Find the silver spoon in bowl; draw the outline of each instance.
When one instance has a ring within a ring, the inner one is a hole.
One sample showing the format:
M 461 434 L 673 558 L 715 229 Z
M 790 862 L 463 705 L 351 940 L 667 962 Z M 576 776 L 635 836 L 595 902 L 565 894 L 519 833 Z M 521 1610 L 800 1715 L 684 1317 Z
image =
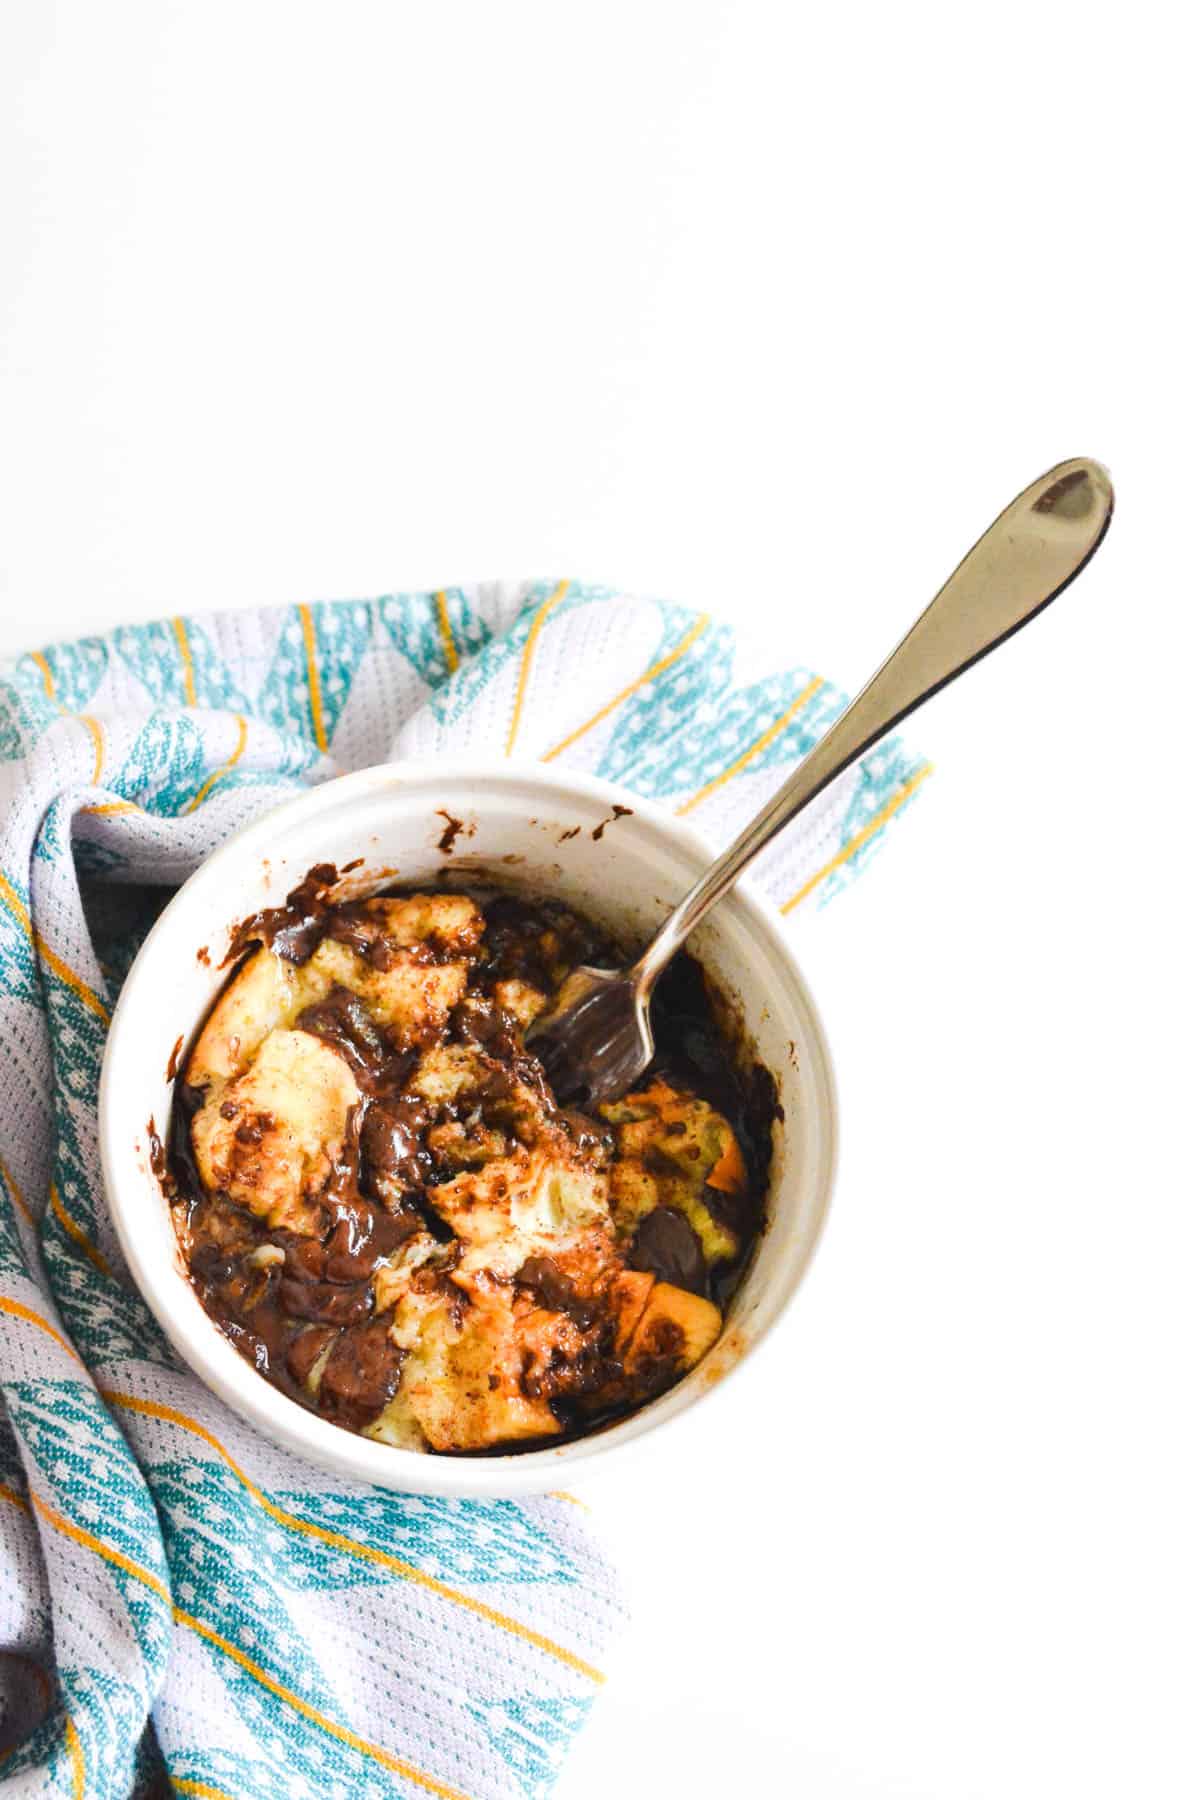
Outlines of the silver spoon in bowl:
M 527 1035 L 560 1102 L 588 1106 L 625 1094 L 650 1064 L 655 1053 L 648 1009 L 658 977 L 691 933 L 758 853 L 846 768 L 936 692 L 1027 623 L 1078 575 L 1099 546 L 1112 516 L 1113 488 L 1105 468 L 1087 458 L 1059 463 L 1022 492 L 974 545 L 886 662 L 733 844 L 716 859 L 665 921 L 640 957 L 627 969 L 615 971 L 581 966 L 566 979 L 551 1008 L 534 1022 Z

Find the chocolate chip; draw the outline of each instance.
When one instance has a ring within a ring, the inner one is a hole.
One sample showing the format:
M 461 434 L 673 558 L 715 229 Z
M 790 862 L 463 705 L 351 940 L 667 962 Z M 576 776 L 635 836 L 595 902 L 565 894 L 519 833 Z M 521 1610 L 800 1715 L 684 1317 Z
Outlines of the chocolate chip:
M 705 1296 L 708 1290 L 707 1269 L 700 1241 L 686 1216 L 676 1208 L 661 1205 L 645 1216 L 638 1225 L 628 1260 L 630 1268 L 654 1274 L 657 1279 Z

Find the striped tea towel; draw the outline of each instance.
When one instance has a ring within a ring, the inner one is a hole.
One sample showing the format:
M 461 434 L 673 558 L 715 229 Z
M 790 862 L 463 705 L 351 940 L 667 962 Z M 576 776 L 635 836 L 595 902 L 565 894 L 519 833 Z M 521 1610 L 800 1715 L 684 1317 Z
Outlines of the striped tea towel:
M 581 1507 L 565 1495 L 496 1504 L 406 1497 L 337 1480 L 271 1447 L 182 1368 L 129 1283 L 106 1212 L 97 1161 L 96 1087 L 109 1014 L 136 947 L 169 893 L 233 828 L 301 788 L 375 761 L 465 752 L 560 761 L 622 782 L 726 840 L 775 787 L 845 703 L 828 682 L 739 642 L 731 628 L 681 608 L 568 582 L 498 585 L 141 624 L 10 660 L 0 667 L 0 1008 L 0 1795 L 102 1799 L 171 1793 L 239 1800 L 361 1800 L 378 1795 L 543 1796 L 596 1693 L 622 1601 Z M 928 770 L 893 739 L 846 774 L 768 859 L 761 876 L 784 910 L 831 895 L 863 865 Z

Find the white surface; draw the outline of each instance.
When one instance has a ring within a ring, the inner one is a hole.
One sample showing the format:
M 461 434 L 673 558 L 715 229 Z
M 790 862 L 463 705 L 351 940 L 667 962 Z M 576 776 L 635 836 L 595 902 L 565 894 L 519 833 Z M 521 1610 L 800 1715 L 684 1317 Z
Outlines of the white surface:
M 112 1018 L 101 1079 L 98 1126 L 104 1181 L 124 1259 L 165 1333 L 185 1360 L 229 1405 L 279 1443 L 345 1476 L 413 1492 L 473 1497 L 508 1497 L 569 1487 L 619 1464 L 622 1486 L 652 1483 L 673 1458 L 673 1444 L 720 1429 L 754 1371 L 748 1366 L 795 1298 L 826 1217 L 835 1157 L 836 1125 L 827 1046 L 780 913 L 744 883 L 694 934 L 695 951 L 724 989 L 737 995 L 759 1056 L 779 1077 L 781 1106 L 803 1129 L 777 1138 L 766 1202 L 770 1253 L 754 1259 L 726 1315 L 725 1329 L 700 1368 L 651 1405 L 593 1437 L 518 1455 L 440 1457 L 404 1451 L 357 1436 L 299 1407 L 263 1379 L 207 1316 L 186 1274 L 152 1157 L 153 1120 L 167 1117 L 176 1033 L 199 1027 L 228 977 L 228 949 L 239 920 L 263 906 L 279 906 L 305 873 L 322 860 L 343 867 L 370 859 L 337 893 L 348 900 L 377 890 L 391 878 L 413 883 L 443 880 L 451 866 L 438 848 L 444 818 L 464 820 L 469 841 L 453 859 L 453 867 L 494 869 L 515 853 L 534 892 L 553 890 L 625 939 L 645 942 L 662 920 L 661 893 L 686 893 L 712 858 L 699 833 L 669 813 L 641 802 L 621 829 L 594 840 L 624 790 L 576 771 L 466 758 L 435 767 L 368 768 L 310 791 L 245 828 L 208 857 L 160 916 L 133 965 Z
M 1020 485 L 1057 458 L 1086 451 L 1114 468 L 1118 522 L 1086 581 L 913 727 L 940 770 L 868 880 L 824 914 L 795 922 L 840 1074 L 845 1150 L 830 1228 L 795 1316 L 744 1408 L 740 1433 L 644 1487 L 591 1495 L 629 1570 L 637 1627 L 559 1792 L 567 1800 L 664 1791 L 953 1800 L 1196 1793 L 1200 1352 L 1195 1107 L 1194 793 L 1196 370 L 1194 63 L 1173 7 L 725 5 L 178 6 L 7 8 L 0 29 L 0 586 L 9 647 L 172 609 L 378 591 L 500 573 L 569 572 L 667 594 L 773 627 L 781 646 L 846 681 L 866 673 L 971 539 Z

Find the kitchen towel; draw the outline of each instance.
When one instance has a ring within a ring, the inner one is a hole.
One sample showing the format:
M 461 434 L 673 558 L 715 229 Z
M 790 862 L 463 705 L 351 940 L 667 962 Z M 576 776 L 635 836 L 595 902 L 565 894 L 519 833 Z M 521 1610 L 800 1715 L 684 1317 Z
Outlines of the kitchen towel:
M 0 1793 L 102 1800 L 173 1793 L 233 1800 L 349 1800 L 430 1794 L 485 1800 L 546 1794 L 602 1682 L 607 1645 L 623 1615 L 619 1588 L 584 1507 L 568 1495 L 495 1503 L 408 1497 L 337 1480 L 276 1449 L 222 1406 L 173 1355 L 128 1279 L 106 1212 L 97 1154 L 96 1093 L 107 1025 L 130 959 L 173 887 L 241 823 L 304 787 L 376 761 L 464 754 L 558 761 L 615 780 L 687 817 L 719 844 L 749 817 L 846 704 L 836 687 L 703 614 L 574 582 L 509 583 L 169 620 L 68 643 L 0 663 Z M 929 768 L 891 738 L 845 775 L 765 859 L 756 874 L 785 911 L 829 898 L 862 868 Z

